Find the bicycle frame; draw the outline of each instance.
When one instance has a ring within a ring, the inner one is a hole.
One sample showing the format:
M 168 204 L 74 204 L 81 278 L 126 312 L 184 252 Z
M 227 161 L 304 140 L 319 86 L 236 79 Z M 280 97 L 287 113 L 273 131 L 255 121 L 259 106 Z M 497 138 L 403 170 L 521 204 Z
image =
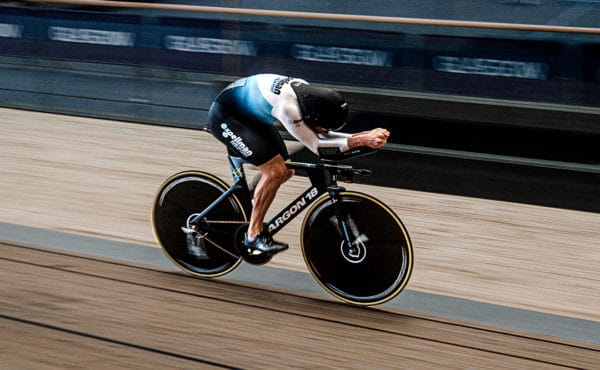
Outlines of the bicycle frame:
M 367 194 L 343 189 L 337 182 L 350 182 L 355 174 L 370 174 L 368 170 L 354 169 L 325 158 L 318 163 L 286 162 L 287 167 L 297 171 L 311 181 L 305 190 L 264 225 L 264 233 L 276 234 L 301 213 L 304 218 L 300 231 L 300 248 L 309 272 L 326 291 L 342 301 L 361 306 L 380 304 L 394 298 L 405 286 L 411 274 L 413 262 L 412 246 L 407 230 L 393 210 L 379 200 Z M 252 198 L 243 166 L 246 162 L 242 158 L 230 157 L 231 172 L 235 183 L 231 185 L 210 173 L 199 170 L 182 171 L 171 176 L 161 185 L 153 204 L 152 221 L 153 231 L 158 242 L 169 258 L 184 271 L 201 277 L 210 278 L 221 276 L 232 271 L 244 261 L 254 265 L 264 265 L 274 257 L 271 253 L 255 254 L 244 246 L 245 235 L 249 226 L 248 217 L 253 210 Z
M 303 193 L 285 207 L 276 215 L 266 223 L 266 228 L 270 235 L 276 234 L 299 214 L 327 192 L 333 201 L 336 216 L 343 238 L 348 246 L 352 246 L 352 240 L 344 212 L 339 201 L 340 193 L 346 189 L 337 185 L 338 176 L 343 176 L 347 181 L 351 181 L 354 174 L 370 174 L 370 170 L 355 169 L 350 166 L 321 163 L 308 163 L 287 161 L 286 166 L 291 169 L 306 171 L 311 184 Z M 235 183 L 205 209 L 197 215 L 190 221 L 190 225 L 196 225 L 209 214 L 212 210 L 233 193 L 239 193 L 249 201 L 250 195 L 243 166 L 246 162 L 239 157 L 229 156 L 231 171 Z M 244 204 L 249 203 L 242 200 Z

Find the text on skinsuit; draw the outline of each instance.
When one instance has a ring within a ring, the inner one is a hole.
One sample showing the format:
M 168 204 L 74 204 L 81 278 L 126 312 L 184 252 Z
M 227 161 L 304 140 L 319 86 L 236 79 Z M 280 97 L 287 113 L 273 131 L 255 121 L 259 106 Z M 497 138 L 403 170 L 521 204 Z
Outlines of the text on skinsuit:
M 289 77 L 285 78 L 277 78 L 274 80 L 272 85 L 270 89 L 274 94 L 279 95 L 281 94 L 281 90 L 282 86 L 288 83 L 293 79 Z
M 226 123 L 222 123 L 220 127 L 224 130 L 222 134 L 224 138 L 230 138 L 230 144 L 240 152 L 246 158 L 252 155 L 253 151 L 248 148 L 241 137 L 238 136 L 233 133 Z

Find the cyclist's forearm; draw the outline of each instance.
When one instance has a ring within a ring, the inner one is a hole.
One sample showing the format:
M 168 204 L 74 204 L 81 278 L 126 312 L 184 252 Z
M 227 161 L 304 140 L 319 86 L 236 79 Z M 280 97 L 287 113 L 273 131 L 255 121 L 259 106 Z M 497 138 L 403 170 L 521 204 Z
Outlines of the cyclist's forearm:
M 358 147 L 367 146 L 368 146 L 369 142 L 369 138 L 361 133 L 358 133 L 347 139 L 349 149 L 353 149 Z
M 367 136 L 363 135 L 363 133 L 353 134 L 349 134 L 338 132 L 330 132 L 324 137 L 320 137 L 318 148 L 338 148 L 340 152 L 344 152 L 358 147 L 364 146 L 368 146 Z

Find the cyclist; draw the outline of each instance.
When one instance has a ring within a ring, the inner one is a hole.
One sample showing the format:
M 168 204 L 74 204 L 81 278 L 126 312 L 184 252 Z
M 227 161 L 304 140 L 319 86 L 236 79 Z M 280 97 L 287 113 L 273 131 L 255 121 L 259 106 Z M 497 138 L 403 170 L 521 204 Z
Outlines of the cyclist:
M 289 154 L 283 141 L 274 125 L 281 125 L 292 135 L 317 155 L 340 153 L 359 147 L 378 149 L 385 145 L 389 136 L 389 131 L 381 128 L 354 134 L 335 132 L 346 124 L 348 116 L 348 105 L 342 96 L 333 89 L 316 87 L 301 79 L 272 74 L 259 74 L 240 79 L 228 85 L 218 96 L 210 107 L 208 118 L 208 128 L 215 137 L 226 145 L 230 154 L 238 156 L 257 166 L 262 175 L 254 190 L 252 214 L 244 242 L 249 254 L 256 255 L 264 253 L 275 254 L 288 248 L 287 244 L 272 240 L 269 234 L 263 231 L 263 224 L 266 213 L 281 185 L 295 173 L 284 165 L 289 158 Z

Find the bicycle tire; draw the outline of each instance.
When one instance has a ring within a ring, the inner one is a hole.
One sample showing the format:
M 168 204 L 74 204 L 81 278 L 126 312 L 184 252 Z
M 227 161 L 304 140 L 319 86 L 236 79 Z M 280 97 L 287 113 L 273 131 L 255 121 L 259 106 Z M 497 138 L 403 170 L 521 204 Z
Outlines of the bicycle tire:
M 413 259 L 412 245 L 408 232 L 399 217 L 387 206 L 375 198 L 363 193 L 345 191 L 340 193 L 340 199 L 344 212 L 355 225 L 351 227 L 356 233 L 356 253 L 352 254 L 343 251 L 343 236 L 340 231 L 331 198 L 327 194 L 318 200 L 307 212 L 302 226 L 301 239 L 302 252 L 307 266 L 312 275 L 324 289 L 338 299 L 351 304 L 364 306 L 381 304 L 395 297 L 404 289 L 412 273 Z
M 208 259 L 200 259 L 189 251 L 185 232 L 180 229 L 186 225 L 186 221 L 193 215 L 202 211 L 229 188 L 227 184 L 211 174 L 200 171 L 184 171 L 170 177 L 161 185 L 154 202 L 152 214 L 152 223 L 154 235 L 159 245 L 172 262 L 188 273 L 204 277 L 215 277 L 223 275 L 235 269 L 242 261 L 234 244 L 235 232 L 240 225 L 247 222 L 247 217 L 241 202 L 236 195 L 232 194 L 209 213 L 210 220 L 204 224 L 202 231 L 206 233 L 205 244 Z

